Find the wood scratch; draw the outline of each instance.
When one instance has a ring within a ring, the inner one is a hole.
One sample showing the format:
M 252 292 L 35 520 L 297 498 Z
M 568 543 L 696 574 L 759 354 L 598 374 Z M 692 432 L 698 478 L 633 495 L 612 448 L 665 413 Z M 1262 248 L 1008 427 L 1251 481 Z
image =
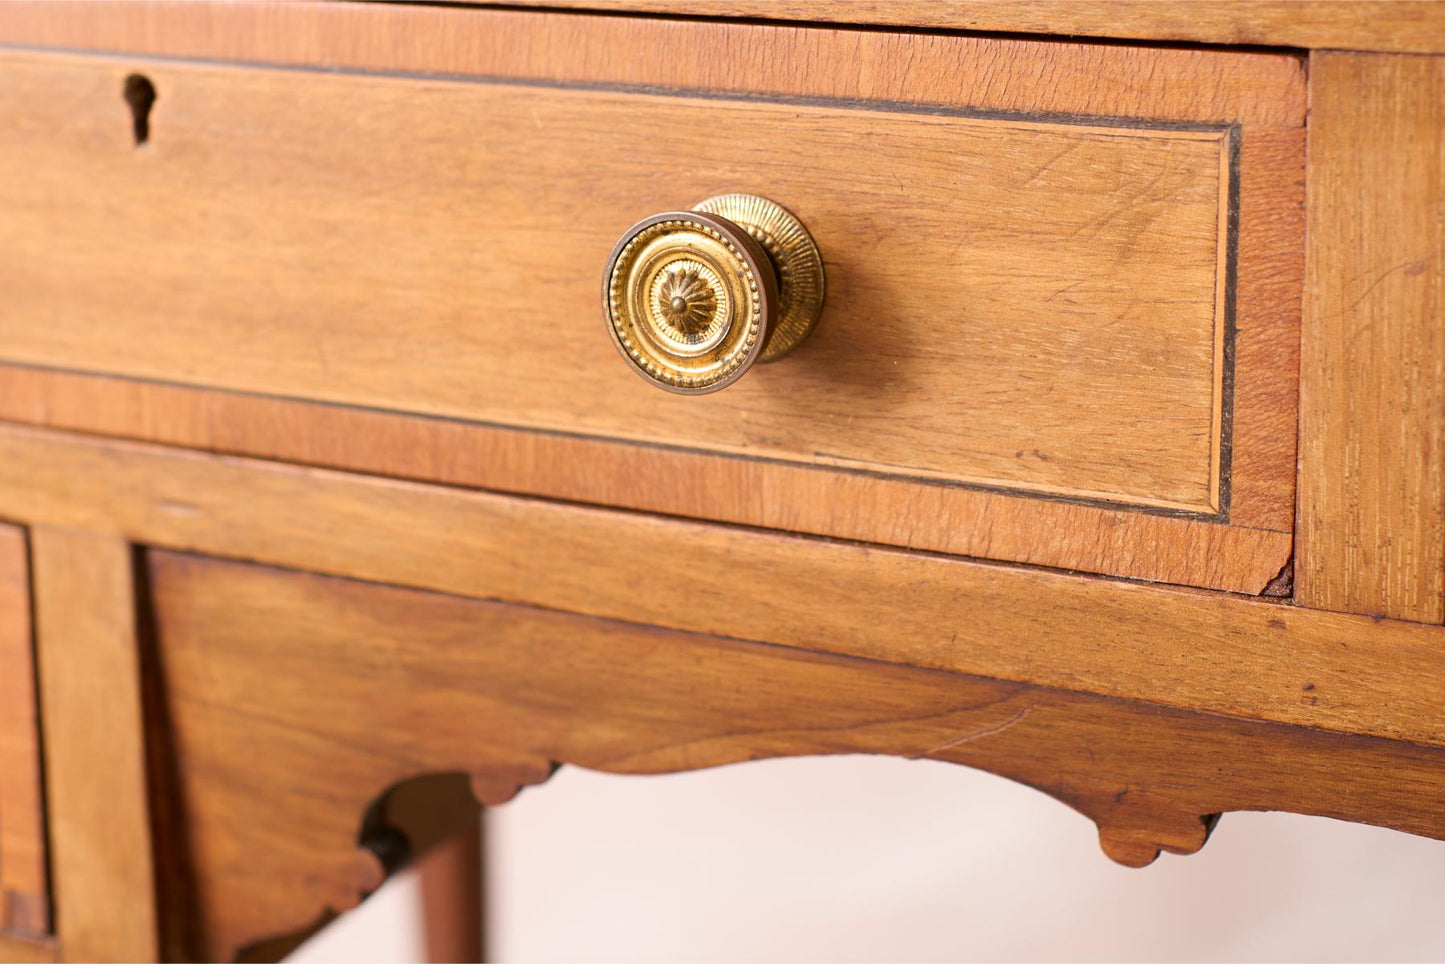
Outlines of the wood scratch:
M 1414 259 L 1390 267 L 1377 276 L 1371 282 L 1345 309 L 1345 313 L 1352 312 L 1371 295 L 1374 290 L 1387 279 L 1398 273 L 1402 273 L 1408 276 L 1416 276 L 1424 272 L 1433 258 L 1432 255 L 1422 259 Z M 1351 281 L 1358 279 L 1359 275 Z
M 971 732 L 936 746 L 919 755 L 927 757 L 951 748 L 968 743 L 1003 732 L 1015 726 L 1032 713 L 1035 707 L 1031 705 L 1025 707 L 1008 719 L 1001 723 L 993 726 Z

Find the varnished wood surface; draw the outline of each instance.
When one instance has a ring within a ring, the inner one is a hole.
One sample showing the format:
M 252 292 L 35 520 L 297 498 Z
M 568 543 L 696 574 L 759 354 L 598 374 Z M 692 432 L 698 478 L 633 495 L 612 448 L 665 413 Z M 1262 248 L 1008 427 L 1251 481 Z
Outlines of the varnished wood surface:
M 1295 465 L 1298 428 L 1299 336 L 1304 256 L 1304 169 L 1293 167 L 1293 160 L 1301 157 L 1306 134 L 1303 129 L 1265 133 L 1255 130 L 1242 131 L 1238 172 L 1241 220 L 1237 227 L 1234 352 L 1230 462 L 1231 522 L 1237 526 L 1294 532 L 1295 471 L 1286 472 L 1287 482 L 1277 473 L 1276 465 Z M 1268 172 L 1281 172 L 1277 180 Z
M 0 934 L 0 959 L 11 964 L 46 964 L 57 960 L 57 950 L 53 939 L 26 939 Z
M 1193 709 L 1445 745 L 1445 628 L 1308 610 L 1266 600 L 1098 579 L 730 527 L 185 452 L 13 426 L 0 428 L 0 517 L 120 532 L 136 542 L 645 623 L 1130 698 Z
M 1040 566 L 1122 574 L 1148 580 L 1258 593 L 1278 575 L 1292 553 L 1290 533 L 941 486 L 922 487 L 898 479 L 635 446 L 622 448 L 605 441 L 295 402 L 109 377 L 79 375 L 0 364 L 0 416 L 37 425 L 414 480 L 619 506 L 661 513 L 1027 563 Z M 1293 486 L 1265 500 L 1263 487 L 1243 493 L 1243 475 L 1235 473 L 1235 518 L 1251 505 L 1292 506 Z M 1277 457 L 1295 450 L 1292 433 L 1265 433 Z M 1292 378 L 1261 386 L 1292 394 Z M 687 483 L 698 478 L 714 480 L 708 487 Z
M 158 660 L 181 780 L 179 788 L 205 955 L 224 958 L 259 938 L 301 928 L 355 899 L 374 858 L 357 848 L 358 816 L 391 785 L 422 773 L 467 770 L 481 799 L 496 804 L 549 775 L 556 761 L 621 773 L 659 773 L 775 756 L 829 753 L 883 753 L 975 765 L 1037 787 L 1096 820 L 1105 852 L 1125 864 L 1147 864 L 1161 848 L 1188 854 L 1204 844 L 1213 813 L 1237 809 L 1288 809 L 1444 836 L 1445 750 L 1174 711 L 1155 706 L 537 610 L 158 552 L 149 555 Z
M 47 202 L 0 234 L 0 250 L 45 251 L 44 257 L 5 259 L 10 302 L 0 348 L 10 360 L 687 448 L 1211 514 L 1220 508 L 1231 144 L 1223 131 L 1158 131 L 354 76 L 304 79 L 311 114 L 294 112 L 294 73 L 16 54 L 3 59 L 13 94 L 0 103 L 0 121 L 22 132 L 0 152 L 0 181 Z M 598 329 L 598 252 L 637 217 L 746 183 L 768 193 L 802 217 L 826 254 L 830 280 L 826 323 L 797 355 L 709 398 L 674 398 L 630 376 Z M 146 150 L 134 152 L 129 118 L 106 95 L 139 69 L 162 91 Z M 666 130 L 665 140 L 639 145 L 637 132 Z
M 419 860 L 416 867 L 420 888 L 426 957 L 433 964 L 464 964 L 484 961 L 484 897 L 483 832 L 481 819 L 475 818 L 467 822 L 465 829 L 442 842 Z
M 81 0 L 56 5 L 42 0 L 3 0 L 0 4 L 0 43 L 189 58 L 383 71 L 501 77 L 729 92 L 782 93 L 849 100 L 910 102 L 999 111 L 1036 112 L 1041 91 L 1047 90 L 1057 113 L 1267 126 L 1298 126 L 1303 124 L 1305 77 L 1301 60 L 1275 53 L 1127 47 L 1013 39 L 609 17 L 433 6 L 292 0 L 196 0 L 181 5 L 158 0 Z
M 1436 0 L 1191 0 L 1182 4 L 1148 0 L 850 0 L 494 0 L 498 3 L 601 11 L 828 22 L 1121 39 L 1433 53 L 1445 52 L 1445 16 Z
M 45 202 L 0 230 L 0 250 L 44 254 L 3 259 L 8 301 L 0 351 L 10 360 L 623 440 L 1211 514 L 1219 509 L 1230 145 L 1224 131 L 1146 130 L 389 78 L 325 75 L 21 53 L 0 58 L 10 82 L 0 104 L 0 124 L 19 132 L 0 147 L 0 202 L 13 209 L 38 196 Z M 601 333 L 596 291 L 608 243 L 640 217 L 742 186 L 768 194 L 802 218 L 826 255 L 829 303 L 822 324 L 803 350 L 714 396 L 677 398 L 636 379 Z M 141 70 L 160 92 L 146 149 L 135 151 L 129 114 L 110 95 Z M 298 83 L 312 109 L 294 111 Z
M 387 420 L 378 413 L 288 412 L 284 440 L 238 451 L 413 476 L 419 453 L 440 466 L 425 478 L 991 558 L 1258 593 L 1286 563 L 1292 521 L 1302 133 L 1262 125 L 1298 122 L 1300 73 L 1294 58 L 1230 54 L 1215 67 L 1140 50 L 1128 64 L 1030 42 L 978 48 L 975 38 L 892 38 L 914 44 L 905 62 L 933 56 L 934 42 L 956 43 L 980 83 L 952 100 L 989 111 L 1014 103 L 1045 115 L 1077 109 L 1080 90 L 1054 82 L 1061 71 L 1098 69 L 1092 91 L 1122 68 L 1149 78 L 1092 109 L 1119 116 L 1172 117 L 1176 70 L 1211 97 L 1195 118 L 1228 106 L 1242 123 L 1238 285 L 1221 286 L 1227 253 L 1221 180 L 1171 158 L 1200 132 L 1125 132 L 987 120 L 480 87 L 394 79 L 314 79 L 162 64 L 154 130 L 172 129 L 135 152 L 122 108 L 88 86 L 62 114 L 88 124 L 22 123 L 61 155 L 50 197 L 74 174 L 111 200 L 13 227 L 12 242 L 55 252 L 48 263 L 16 258 L 13 291 L 30 292 L 2 349 L 6 358 L 483 420 L 480 426 L 390 423 L 384 445 L 336 436 L 335 423 Z M 743 179 L 801 212 L 830 254 L 831 320 L 804 352 L 714 399 L 667 399 L 630 378 L 595 331 L 595 280 L 584 269 L 631 217 Z M 705 39 L 813 57 L 826 81 L 780 75 L 771 81 L 719 62 L 710 89 L 860 92 L 849 85 L 862 35 L 595 18 L 436 11 L 463 35 L 487 26 L 464 66 L 552 79 L 561 71 L 530 44 L 683 48 Z M 597 146 L 610 129 L 710 130 L 685 118 L 718 113 L 758 126 L 754 152 L 723 159 L 703 139 L 669 145 L 685 154 L 664 186 L 631 170 L 632 144 L 595 152 L 619 159 L 616 176 L 578 178 L 571 144 L 548 173 L 536 147 L 548 128 Z M 486 172 L 487 194 L 454 169 L 461 111 L 433 109 L 443 89 L 488 115 L 518 117 L 514 139 L 528 161 L 491 165 L 579 190 L 539 208 L 529 191 Z M 368 164 L 348 179 L 290 177 L 311 143 L 316 173 L 357 127 L 289 126 L 292 83 L 351 100 L 322 116 L 370 118 L 383 142 L 343 149 Z M 194 435 L 255 435 L 270 406 L 248 399 L 242 428 L 216 421 L 217 402 L 205 400 L 206 414 L 176 411 L 121 434 L 238 450 Z M 990 488 L 1211 512 L 1228 484 L 1230 524 L 1129 515 L 1110 507 L 1042 504 Z M 442 223 L 427 221 L 404 191 L 390 211 L 374 182 L 393 156 L 401 183 L 457 186 Z M 789 158 L 846 156 L 858 124 L 877 140 L 878 176 L 835 177 Z M 994 200 L 955 196 L 956 165 L 889 160 L 890 143 L 909 158 L 976 153 L 970 183 L 1001 179 Z M 177 183 L 202 184 L 215 211 L 181 237 L 166 232 Z M 912 69 L 868 81 L 869 91 L 937 103 L 936 77 Z M 1134 160 L 1093 154 L 1133 140 L 1168 145 L 1168 171 L 1150 175 Z M 1182 214 L 1193 174 L 1216 208 L 1191 226 Z M 249 4 L 212 12 L 217 23 L 249 9 L 259 30 L 308 6 L 283 13 Z M 331 50 L 348 63 L 390 64 L 379 42 Z M 51 408 L 17 392 L 18 374 L 4 388 L 10 418 Z M 1027 144 L 1047 136 L 1085 139 L 1030 165 Z M 1234 95 L 1271 80 L 1274 116 Z M 108 259 L 108 279 L 74 288 L 75 267 Z M 545 119 L 575 98 L 599 98 L 578 120 Z M 337 24 L 392 24 L 387 8 L 364 8 Z M 1237 314 L 1233 372 L 1223 371 L 1229 301 Z M 106 406 L 67 427 L 94 429 L 123 410 Z M 358 219 L 346 235 L 372 244 L 335 246 L 337 218 Z M 683 448 L 602 447 L 593 435 Z M 1102 163 L 1117 179 L 1115 197 L 1091 180 Z M 435 153 L 386 134 L 388 117 Z M 433 30 L 433 12 L 417 10 L 407 29 Z M 813 125 L 781 150 L 774 131 Z M 54 130 L 75 129 L 88 148 L 66 147 Z M 45 103 L 14 86 L 18 111 Z M 778 461 L 728 462 L 707 449 Z M 193 24 L 190 42 L 224 43 Z M 152 23 L 151 43 L 177 27 Z M 95 12 L 97 32 L 118 14 Z M 629 123 L 607 123 L 610 103 Z M 9 21 L 25 31 L 23 4 Z M 442 167 L 417 174 L 428 155 Z
M 130 547 L 118 536 L 39 526 L 31 529 L 38 657 L 40 671 L 48 828 L 57 934 L 65 959 L 75 961 L 150 961 L 158 959 L 157 921 L 137 639 L 136 596 Z
M 29 564 L 24 530 L 0 523 L 0 934 L 37 938 L 49 934 L 50 922 L 41 785 L 41 755 L 32 636 Z M 0 942 L 0 957 L 6 957 L 5 945 Z
M 1431 622 L 1445 622 L 1445 326 L 1441 325 L 1445 204 L 1445 162 L 1438 147 L 1445 136 L 1445 63 L 1438 59 L 1323 53 L 1312 60 L 1313 110 L 1310 137 L 1310 255 L 1304 336 L 1298 598 L 1308 605 Z
M 1218 810 L 1280 807 L 1443 836 L 1440 813 L 1445 677 L 1445 546 L 1439 466 L 1440 342 L 1436 328 L 1440 122 L 1437 65 L 1335 54 L 1317 57 L 1311 151 L 1315 251 L 1306 348 L 1300 603 L 1399 617 L 1326 613 L 1281 602 L 1096 579 L 769 532 L 0 427 L 0 517 L 33 526 L 44 697 L 60 940 L 69 959 L 147 959 L 161 942 L 227 954 L 311 925 L 376 885 L 386 864 L 364 814 L 385 788 L 424 771 L 471 771 L 480 798 L 497 803 L 562 762 L 648 773 L 789 753 L 888 752 L 979 765 L 1045 789 L 1095 819 L 1106 851 L 1125 864 L 1198 848 Z M 0 5 L 0 42 L 390 72 L 444 72 L 542 84 L 687 87 L 746 94 L 878 100 L 979 111 L 1032 112 L 1046 95 L 1067 114 L 1239 126 L 1240 204 L 1236 501 L 1232 527 L 980 493 L 943 498 L 873 479 L 845 491 L 831 469 L 766 463 L 734 469 L 758 494 L 725 509 L 688 474 L 650 476 L 687 493 L 604 498 L 653 465 L 577 435 L 439 420 L 423 432 L 386 413 L 9 365 L 0 384 L 5 416 L 211 447 L 726 521 L 1133 575 L 1192 572 L 1185 582 L 1254 590 L 1287 558 L 1293 489 L 1275 467 L 1293 460 L 1293 322 L 1300 289 L 1303 72 L 1293 56 L 807 28 L 426 8 L 251 4 Z M 129 541 L 397 584 L 386 587 L 154 551 L 144 579 L 132 581 Z M 146 719 L 176 755 L 146 793 L 138 658 L 155 662 Z M 198 887 L 154 897 L 149 836 L 154 821 L 164 867 L 187 867 Z M 742 463 L 731 454 L 679 453 L 710 473 Z M 688 41 L 707 58 L 619 56 L 618 50 L 687 51 Z M 359 425 L 394 428 L 397 438 L 326 435 Z M 136 637 L 135 600 L 159 631 Z M 178 77 L 213 67 L 143 64 Z M 387 77 L 378 86 L 460 82 Z M 554 464 L 597 443 L 599 458 Z M 1378 7 L 1386 25 L 1404 6 Z

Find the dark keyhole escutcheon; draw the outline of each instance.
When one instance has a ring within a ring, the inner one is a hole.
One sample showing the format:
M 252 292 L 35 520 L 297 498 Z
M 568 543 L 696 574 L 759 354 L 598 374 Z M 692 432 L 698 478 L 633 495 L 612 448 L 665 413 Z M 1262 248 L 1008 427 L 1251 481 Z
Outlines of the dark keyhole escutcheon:
M 150 113 L 157 96 L 154 86 L 148 78 L 140 74 L 131 74 L 124 81 L 123 96 L 132 111 L 134 142 L 137 147 L 148 142 L 150 131 Z

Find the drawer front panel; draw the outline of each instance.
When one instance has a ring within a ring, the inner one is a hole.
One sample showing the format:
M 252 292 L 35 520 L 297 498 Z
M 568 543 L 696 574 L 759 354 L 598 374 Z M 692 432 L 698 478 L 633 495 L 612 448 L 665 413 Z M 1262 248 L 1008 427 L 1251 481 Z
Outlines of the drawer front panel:
M 0 148 L 0 202 L 22 214 L 0 225 L 0 278 L 13 293 L 0 332 L 0 360 L 44 369 L 105 374 L 435 420 L 535 438 L 533 460 L 570 448 L 633 453 L 683 495 L 672 505 L 626 494 L 618 459 L 568 491 L 487 478 L 481 484 L 760 524 L 761 492 L 732 489 L 801 472 L 882 484 L 907 515 L 933 514 L 940 498 L 974 530 L 991 525 L 988 498 L 1014 503 L 1092 506 L 1096 512 L 1197 520 L 1205 528 L 1288 532 L 1292 508 L 1293 358 L 1269 372 L 1255 341 L 1294 328 L 1259 279 L 1290 280 L 1297 250 L 1253 258 L 1246 226 L 1288 202 L 1302 159 L 1297 128 L 1243 124 L 1202 108 L 1198 123 L 1161 99 L 1161 122 L 1134 95 L 1111 117 L 1067 115 L 1041 93 L 1035 111 L 788 95 L 732 97 L 548 83 L 545 77 L 439 79 L 11 51 L 0 119 L 20 134 Z M 763 193 L 798 213 L 821 245 L 829 298 L 816 334 L 795 353 L 714 396 L 674 398 L 643 383 L 616 357 L 599 317 L 599 279 L 610 245 L 632 220 L 725 191 Z M 847 528 L 790 520 L 805 531 L 1108 571 L 1113 564 L 958 544 L 946 537 L 899 536 L 883 505 L 838 506 Z M 140 146 L 120 91 L 130 73 L 144 73 L 158 93 Z
M 121 67 L 86 63 L 32 66 L 40 110 L 95 118 L 55 136 L 33 115 L 25 125 L 46 133 L 12 157 L 34 167 L 7 180 L 51 206 L 49 217 L 11 223 L 47 254 L 12 266 L 4 353 L 17 360 L 547 429 L 1204 512 L 1217 511 L 1229 145 L 1227 131 L 1147 130 L 373 77 L 323 77 L 210 67 L 149 67 L 158 89 L 152 142 L 136 151 L 114 101 Z M 673 398 L 648 388 L 619 364 L 599 322 L 598 281 L 610 244 L 633 219 L 734 188 L 770 195 L 798 213 L 825 254 L 829 303 L 815 338 L 795 355 L 710 398 Z

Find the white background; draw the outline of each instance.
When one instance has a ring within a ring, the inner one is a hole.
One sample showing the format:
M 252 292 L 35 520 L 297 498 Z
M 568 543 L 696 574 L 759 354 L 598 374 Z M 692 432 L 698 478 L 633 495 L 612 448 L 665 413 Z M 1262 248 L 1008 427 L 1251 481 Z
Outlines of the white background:
M 1100 851 L 1092 823 L 1042 794 L 991 775 L 943 763 L 866 756 L 765 761 L 667 777 L 617 777 L 569 768 L 487 815 L 489 956 L 496 961 L 1233 961 L 1445 961 L 1445 843 L 1328 820 L 1280 814 L 1227 813 L 1200 854 L 1162 858 L 1144 871 L 1116 867 Z M 305 963 L 423 961 L 415 881 L 403 874 L 291 958 Z

